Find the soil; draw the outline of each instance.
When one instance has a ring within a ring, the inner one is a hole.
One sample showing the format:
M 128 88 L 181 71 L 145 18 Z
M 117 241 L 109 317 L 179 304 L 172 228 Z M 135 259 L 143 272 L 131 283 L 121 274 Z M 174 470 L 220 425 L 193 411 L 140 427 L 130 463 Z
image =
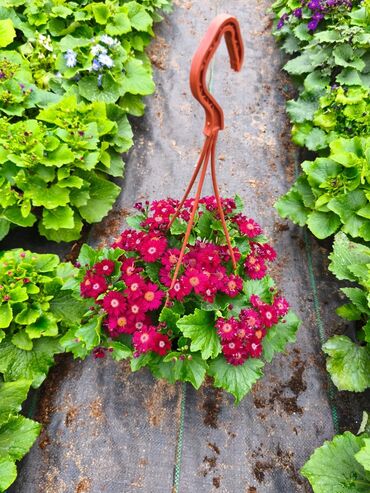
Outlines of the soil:
M 87 478 L 82 478 L 84 479 L 80 480 L 76 488 L 75 493 L 87 493 L 90 491 L 91 481 L 91 480 Z
M 203 421 L 205 425 L 215 429 L 219 428 L 218 427 L 218 417 L 221 409 L 223 396 L 223 392 L 219 389 L 213 388 L 209 386 L 205 388 L 206 396 L 202 406 L 204 413 Z

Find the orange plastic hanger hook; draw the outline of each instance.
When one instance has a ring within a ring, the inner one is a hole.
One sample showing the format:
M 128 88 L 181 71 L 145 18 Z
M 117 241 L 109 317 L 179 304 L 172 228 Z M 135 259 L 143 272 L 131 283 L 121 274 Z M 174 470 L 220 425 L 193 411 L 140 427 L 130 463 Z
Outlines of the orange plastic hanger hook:
M 221 41 L 224 35 L 229 55 L 231 68 L 236 71 L 240 71 L 242 67 L 244 58 L 244 48 L 239 23 L 235 17 L 225 14 L 220 14 L 212 21 L 195 54 L 192 61 L 190 75 L 190 86 L 193 95 L 205 109 L 206 117 L 206 122 L 204 130 L 204 134 L 208 137 L 219 130 L 224 128 L 224 115 L 222 109 L 208 89 L 206 81 L 206 75 L 209 64 Z
M 190 85 L 192 93 L 204 108 L 206 113 L 206 122 L 204 130 L 206 137 L 199 159 L 188 186 L 169 224 L 169 230 L 177 218 L 200 172 L 200 177 L 193 203 L 192 209 L 184 237 L 182 246 L 172 279 L 170 290 L 174 287 L 177 280 L 198 207 L 208 166 L 210 162 L 212 181 L 218 210 L 230 256 L 234 270 L 238 269 L 222 206 L 216 175 L 216 144 L 219 130 L 224 129 L 224 117 L 222 109 L 207 88 L 206 75 L 209 64 L 223 37 L 225 38 L 230 58 L 231 67 L 236 71 L 240 71 L 244 57 L 244 49 L 239 24 L 235 17 L 225 14 L 221 14 L 212 21 L 193 58 L 190 73 Z

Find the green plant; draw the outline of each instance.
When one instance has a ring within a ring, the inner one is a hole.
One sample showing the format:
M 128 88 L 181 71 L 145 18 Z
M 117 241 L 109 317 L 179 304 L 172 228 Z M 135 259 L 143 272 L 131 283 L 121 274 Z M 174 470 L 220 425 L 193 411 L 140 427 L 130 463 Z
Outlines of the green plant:
M 335 385 L 341 390 L 360 392 L 370 387 L 370 248 L 366 246 L 349 241 L 345 234 L 339 232 L 335 238 L 333 252 L 329 257 L 331 261 L 329 268 L 338 279 L 352 281 L 361 287 L 345 287 L 340 290 L 346 295 L 350 302 L 341 306 L 337 310 L 338 315 L 347 320 L 357 322 L 358 328 L 355 342 L 345 335 L 337 335 L 329 338 L 323 347 L 324 352 L 328 355 L 327 368 Z
M 346 432 L 342 435 L 335 436 L 332 441 L 325 442 L 320 448 L 316 449 L 312 456 L 302 469 L 301 472 L 310 482 L 313 489 L 314 493 L 368 493 L 370 488 L 370 435 L 364 433 L 360 436 L 356 436 L 349 432 Z
M 57 104 L 50 105 L 39 113 L 36 120 L 29 120 L 11 124 L 5 119 L 0 119 L 0 181 L 2 192 L 0 203 L 3 217 L 0 222 L 3 237 L 8 232 L 11 224 L 27 227 L 38 221 L 40 233 L 53 241 L 71 241 L 78 238 L 84 221 L 91 223 L 100 221 L 110 209 L 121 189 L 108 179 L 108 175 L 121 176 L 123 171 L 123 162 L 119 153 L 126 151 L 132 145 L 132 132 L 124 110 L 117 105 L 95 102 L 91 104 L 77 103 L 76 96 L 64 96 Z
M 42 425 L 19 414 L 22 403 L 26 398 L 31 382 L 26 380 L 19 380 L 14 382 L 0 382 L 0 492 L 4 492 L 12 484 L 16 477 L 17 472 L 15 462 L 21 459 L 29 450 L 39 434 Z
M 153 22 L 161 19 L 156 9 L 169 9 L 171 3 L 167 0 L 90 2 L 86 1 L 77 2 L 5 0 L 0 8 L 0 27 L 2 34 L 0 57 L 0 127 L 0 239 L 6 236 L 12 226 L 30 227 L 37 223 L 40 234 L 53 241 L 72 241 L 80 237 L 83 224 L 98 222 L 109 212 L 121 188 L 112 182 L 112 177 L 122 177 L 124 164 L 121 155 L 132 146 L 132 131 L 127 115 L 141 116 L 144 110 L 142 96 L 152 93 L 154 89 L 151 65 L 144 49 L 153 37 Z
M 303 92 L 298 101 L 287 101 L 287 110 L 293 124 L 292 133 L 292 141 L 298 145 L 304 146 L 313 151 L 318 151 L 326 149 L 332 141 L 343 135 L 350 137 L 361 136 L 368 136 L 370 132 L 370 90 L 361 86 L 334 86 L 327 89 L 319 99 L 313 93 Z
M 320 157 L 312 161 L 304 161 L 302 165 L 303 173 L 289 191 L 277 201 L 276 207 L 281 217 L 287 217 L 301 226 L 306 224 L 310 230 L 316 237 L 323 239 L 333 234 L 339 229 L 355 238 L 357 237 L 370 241 L 370 192 L 369 188 L 370 180 L 370 136 L 365 137 L 339 138 L 330 142 L 330 153 L 328 157 Z
M 54 359 L 54 354 L 64 352 L 59 343 L 60 338 L 72 324 L 77 322 L 87 309 L 86 303 L 80 300 L 73 300 L 69 292 L 62 289 L 66 282 L 76 274 L 76 270 L 70 263 L 61 263 L 56 255 L 48 254 L 38 254 L 18 249 L 0 253 L 0 371 L 3 375 L 5 381 L 13 381 L 21 379 L 29 380 L 33 387 L 37 387 L 43 382 Z

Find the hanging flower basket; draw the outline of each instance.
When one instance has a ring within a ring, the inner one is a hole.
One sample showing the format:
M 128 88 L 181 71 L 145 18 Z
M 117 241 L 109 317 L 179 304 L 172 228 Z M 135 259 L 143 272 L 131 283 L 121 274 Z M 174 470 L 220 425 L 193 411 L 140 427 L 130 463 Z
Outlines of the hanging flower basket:
M 84 317 L 80 327 L 70 330 L 60 342 L 77 357 L 85 357 L 91 350 L 97 359 L 111 353 L 116 360 L 130 358 L 133 372 L 145 366 L 158 378 L 164 378 L 170 382 L 189 381 L 197 390 L 207 375 L 213 377 L 214 385 L 223 388 L 235 396 L 236 402 L 240 401 L 262 375 L 264 361 L 270 362 L 275 354 L 284 350 L 287 343 L 294 341 L 299 322 L 297 318 L 289 309 L 288 303 L 279 293 L 271 277 L 267 275 L 267 265 L 276 258 L 275 250 L 267 242 L 259 225 L 242 214 L 243 205 L 239 198 L 222 200 L 226 224 L 231 238 L 236 265 L 234 270 L 214 196 L 201 199 L 176 282 L 171 285 L 193 204 L 193 199 L 187 199 L 178 218 L 167 228 L 180 202 L 171 198 L 135 206 L 139 213 L 126 221 L 135 229 L 126 229 L 111 247 L 97 251 L 84 244 L 79 258 L 80 274 L 74 282 L 76 294 L 91 299 L 91 307 Z

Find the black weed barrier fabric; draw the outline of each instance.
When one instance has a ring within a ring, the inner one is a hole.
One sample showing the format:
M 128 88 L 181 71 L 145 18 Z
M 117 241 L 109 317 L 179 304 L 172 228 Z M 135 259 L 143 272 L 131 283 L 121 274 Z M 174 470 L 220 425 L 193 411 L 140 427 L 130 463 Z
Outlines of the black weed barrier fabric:
M 277 250 L 279 258 L 271 272 L 294 309 L 303 321 L 297 342 L 265 368 L 265 377 L 236 408 L 230 396 L 207 385 L 197 392 L 187 385 L 186 400 L 182 401 L 184 387 L 156 381 L 144 370 L 131 375 L 127 364 L 104 360 L 73 361 L 70 356 L 60 358 L 40 391 L 35 417 L 45 426 L 41 436 L 21 465 L 18 479 L 9 491 L 17 493 L 172 493 L 220 492 L 225 493 L 299 493 L 312 491 L 298 472 L 314 449 L 333 435 L 333 423 L 327 393 L 328 382 L 321 353 L 314 302 L 303 235 L 299 229 L 279 218 L 272 206 L 277 197 L 286 191 L 293 180 L 297 151 L 290 143 L 290 130 L 284 109 L 286 96 L 292 96 L 288 80 L 281 70 L 282 60 L 271 34 L 271 21 L 266 13 L 269 0 L 177 1 L 173 14 L 160 26 L 157 39 L 150 52 L 156 71 L 157 93 L 147 101 L 147 113 L 136 129 L 135 146 L 127 161 L 126 175 L 121 196 L 115 209 L 103 223 L 92 230 L 89 241 L 94 245 L 106 244 L 121 231 L 129 209 L 135 201 L 171 196 L 180 197 L 190 177 L 202 143 L 203 111 L 191 97 L 188 82 L 191 57 L 209 23 L 217 13 L 226 12 L 239 17 L 246 48 L 245 67 L 239 75 L 231 71 L 224 45 L 219 51 L 213 73 L 213 90 L 224 109 L 226 126 L 218 146 L 218 174 L 223 196 L 240 195 L 246 204 L 246 213 L 260 222 Z M 325 248 L 310 239 L 322 321 L 329 336 L 340 323 L 334 312 L 339 303 L 335 281 L 327 272 Z M 174 473 L 179 432 L 183 439 L 182 456 L 178 463 L 176 480 Z M 348 402 L 349 419 L 359 418 L 359 410 Z M 18 238 L 24 247 L 35 245 Z M 185 409 L 181 427 L 181 404 Z M 36 249 L 49 249 L 45 243 Z

